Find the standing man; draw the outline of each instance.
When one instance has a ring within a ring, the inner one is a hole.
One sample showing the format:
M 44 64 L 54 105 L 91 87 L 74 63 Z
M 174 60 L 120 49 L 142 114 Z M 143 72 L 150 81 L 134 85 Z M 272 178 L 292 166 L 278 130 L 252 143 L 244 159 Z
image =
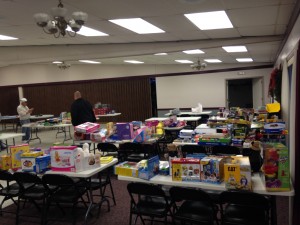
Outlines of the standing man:
M 18 116 L 19 114 L 20 123 L 22 127 L 22 133 L 25 133 L 25 136 L 22 136 L 22 142 L 27 142 L 28 144 L 30 137 L 30 128 L 28 127 L 23 127 L 24 124 L 26 124 L 30 123 L 30 116 L 34 109 L 35 108 L 31 108 L 29 109 L 27 105 L 27 100 L 26 98 L 22 98 L 21 100 L 20 98 L 20 104 L 17 108 Z
M 71 117 L 73 126 L 76 126 L 83 123 L 88 122 L 96 122 L 96 120 L 93 109 L 92 105 L 86 100 L 81 97 L 81 93 L 78 91 L 77 90 L 74 94 L 74 101 L 71 106 Z

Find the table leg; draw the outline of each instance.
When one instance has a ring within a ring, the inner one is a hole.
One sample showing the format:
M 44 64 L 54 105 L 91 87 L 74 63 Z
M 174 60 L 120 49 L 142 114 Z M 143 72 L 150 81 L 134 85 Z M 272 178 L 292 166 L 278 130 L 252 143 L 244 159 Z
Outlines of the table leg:
M 30 128 L 31 133 L 30 131 L 30 137 L 29 142 L 33 140 L 34 140 L 38 139 L 41 145 L 41 140 L 39 136 L 38 135 L 38 128 Z M 33 135 L 35 132 L 35 137 L 33 137 Z
M 63 143 L 68 140 L 72 140 L 71 134 L 70 131 L 70 126 L 69 126 L 67 132 L 65 127 L 63 127 L 64 138 Z M 67 133 L 68 131 L 69 137 L 70 138 L 67 138 Z
M 271 208 L 271 225 L 277 225 L 277 211 L 276 200 L 276 196 L 272 196 L 274 195 L 270 196 Z

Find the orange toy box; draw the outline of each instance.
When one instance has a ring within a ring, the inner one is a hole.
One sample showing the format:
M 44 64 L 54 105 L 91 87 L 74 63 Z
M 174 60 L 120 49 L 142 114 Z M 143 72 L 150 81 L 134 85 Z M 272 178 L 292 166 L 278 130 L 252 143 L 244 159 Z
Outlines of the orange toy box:
M 175 181 L 197 182 L 200 182 L 200 159 L 184 158 L 176 158 L 172 160 L 172 180 Z
M 21 168 L 21 155 L 30 151 L 29 145 L 27 144 L 23 144 L 21 145 L 11 146 L 10 149 L 11 153 L 12 169 L 17 169 Z
M 224 158 L 222 157 L 212 156 L 208 156 L 201 159 L 201 182 L 203 182 L 219 184 L 223 181 L 224 175 Z
M 11 155 L 1 155 L 0 158 L 0 169 L 5 170 L 9 170 L 11 167 Z
M 52 146 L 50 149 L 51 164 L 51 168 L 53 171 L 72 172 L 76 172 L 75 161 L 75 159 L 78 154 L 77 150 L 77 146 Z

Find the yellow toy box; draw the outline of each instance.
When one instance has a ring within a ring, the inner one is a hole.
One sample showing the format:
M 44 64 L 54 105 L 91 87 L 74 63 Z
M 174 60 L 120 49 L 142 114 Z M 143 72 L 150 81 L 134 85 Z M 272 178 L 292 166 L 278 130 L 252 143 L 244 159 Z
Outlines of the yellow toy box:
M 136 162 L 132 162 L 126 161 L 124 162 L 119 164 L 114 167 L 115 171 L 116 176 L 117 175 L 133 177 L 138 177 L 138 163 Z
M 30 151 L 29 145 L 27 144 L 23 144 L 21 145 L 11 146 L 10 149 L 11 153 L 12 169 L 16 169 L 21 168 L 21 156 L 22 154 Z
M 179 181 L 196 182 L 200 182 L 200 159 L 184 158 L 176 158 L 172 160 L 172 180 L 175 181 Z
M 251 169 L 250 162 L 248 157 L 236 156 L 232 156 L 231 162 L 226 162 L 224 165 L 224 178 L 226 190 L 227 189 L 248 190 L 252 190 L 251 175 Z
M 201 182 L 214 183 L 218 184 L 222 183 L 224 176 L 224 157 L 210 156 L 208 156 L 201 159 L 200 166 L 201 164 L 200 170 L 201 168 L 201 172 L 200 179 L 201 177 Z
M 26 152 L 21 155 L 21 167 L 23 171 L 31 172 L 35 172 L 36 162 L 36 158 L 43 155 L 43 152 L 41 151 L 34 151 L 30 152 Z
M 11 167 L 11 155 L 1 155 L 0 158 L 0 169 L 5 170 L 9 170 Z

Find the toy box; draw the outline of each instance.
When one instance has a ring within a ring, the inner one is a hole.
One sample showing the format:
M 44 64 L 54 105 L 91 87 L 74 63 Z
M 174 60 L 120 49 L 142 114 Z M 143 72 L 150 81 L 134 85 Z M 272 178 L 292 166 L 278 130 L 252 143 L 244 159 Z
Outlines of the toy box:
M 114 167 L 115 171 L 116 176 L 117 175 L 133 177 L 138 177 L 138 163 L 136 162 L 130 162 L 126 161 L 124 162 L 119 164 Z
M 133 138 L 133 127 L 132 123 L 116 123 L 116 133 L 119 141 L 120 140 L 129 140 Z
M 79 126 L 75 126 L 75 131 L 82 133 L 90 133 L 98 131 L 100 127 L 100 124 L 96 123 L 86 122 L 86 123 L 78 125 Z
M 136 131 L 134 135 L 133 142 L 135 143 L 139 143 L 144 142 L 150 139 L 151 137 L 151 129 L 148 127 L 145 126 L 141 128 Z
M 1 155 L 0 158 L 0 169 L 5 170 L 9 170 L 11 167 L 11 155 Z
M 37 157 L 42 155 L 44 153 L 40 151 L 30 151 L 32 152 L 27 152 L 22 154 L 21 157 L 21 167 L 23 171 L 30 172 L 35 172 L 36 170 L 36 159 Z
M 148 180 L 150 179 L 159 173 L 159 157 L 157 156 L 155 156 L 151 158 L 146 160 L 142 160 L 140 163 L 139 161 L 138 177 L 142 179 Z
M 227 189 L 248 190 L 252 190 L 251 173 L 251 169 L 250 162 L 248 157 L 234 156 L 233 155 L 232 159 L 224 164 L 224 178 L 226 190 Z
M 21 144 L 23 145 L 11 146 L 10 149 L 11 153 L 12 169 L 17 169 L 21 168 L 21 156 L 22 154 L 30 151 L 29 145 L 27 144 Z
M 210 156 L 209 156 L 202 158 L 200 163 L 201 173 L 200 178 L 201 176 L 201 182 L 214 183 L 219 184 L 223 181 L 224 175 L 224 157 Z
M 169 173 L 170 170 L 169 163 L 168 161 L 160 161 L 159 164 L 159 174 L 162 175 L 167 175 L 165 176 L 169 175 L 170 171 Z
M 267 191 L 286 191 L 290 190 L 290 184 L 289 155 L 288 148 L 284 145 L 280 143 L 266 143 L 263 145 L 264 153 L 264 164 L 263 168 L 265 177 L 265 185 Z
M 200 182 L 200 161 L 201 160 L 197 159 L 178 158 L 172 160 L 172 180 L 175 181 L 183 181 L 196 182 Z
M 272 123 L 266 123 L 264 126 L 264 132 L 267 133 L 281 133 L 284 129 L 285 131 L 285 122 L 274 122 Z
M 38 173 L 44 173 L 46 171 L 51 169 L 51 159 L 50 155 L 43 155 L 45 156 L 40 156 L 36 158 L 35 164 L 36 164 L 35 168 L 35 172 Z
M 74 133 L 74 140 L 80 141 L 78 140 L 90 140 L 91 138 L 91 134 L 89 133 L 83 133 L 76 131 Z
M 67 171 L 76 172 L 75 163 L 75 159 L 77 155 L 77 147 L 75 146 L 54 146 L 50 148 L 51 165 L 51 169 L 54 171 Z

